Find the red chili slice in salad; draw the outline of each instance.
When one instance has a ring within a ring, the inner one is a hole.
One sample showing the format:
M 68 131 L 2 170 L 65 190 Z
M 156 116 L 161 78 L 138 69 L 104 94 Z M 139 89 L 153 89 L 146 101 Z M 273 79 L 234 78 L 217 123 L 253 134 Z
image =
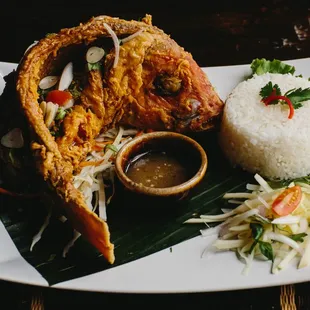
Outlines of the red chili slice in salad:
M 72 99 L 72 97 L 71 93 L 67 91 L 57 90 L 52 90 L 47 94 L 46 101 L 48 102 L 50 101 L 61 106 L 65 106 L 68 101 Z
M 298 206 L 300 202 L 302 197 L 302 194 L 301 187 L 297 185 L 292 187 L 291 187 L 284 190 L 274 201 L 272 205 L 272 210 L 277 214 L 281 216 L 285 216 L 293 212 Z

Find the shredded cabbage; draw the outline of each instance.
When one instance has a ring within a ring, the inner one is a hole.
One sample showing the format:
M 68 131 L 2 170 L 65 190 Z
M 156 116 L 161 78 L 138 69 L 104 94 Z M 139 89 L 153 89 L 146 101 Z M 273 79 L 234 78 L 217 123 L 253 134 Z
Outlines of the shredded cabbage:
M 207 237 L 217 235 L 216 241 L 212 242 L 212 247 L 208 246 L 208 252 L 211 248 L 216 251 L 231 250 L 236 252 L 239 259 L 245 263 L 245 268 L 242 273 L 247 275 L 254 259 L 272 260 L 272 273 L 277 273 L 291 264 L 293 260 L 298 260 L 297 268 L 303 268 L 310 265 L 310 230 L 309 226 L 310 214 L 310 187 L 307 183 L 296 182 L 301 187 L 302 197 L 297 207 L 288 215 L 281 216 L 273 211 L 272 205 L 275 200 L 286 188 L 296 186 L 292 181 L 288 186 L 284 186 L 277 188 L 273 188 L 261 175 L 257 174 L 254 177 L 258 184 L 246 184 L 246 192 L 232 193 L 226 193 L 223 197 L 228 203 L 239 204 L 236 208 L 229 210 L 224 209 L 223 214 L 213 215 L 202 215 L 198 218 L 190 218 L 183 223 L 204 223 L 221 222 L 221 224 L 214 227 L 209 227 L 200 231 L 203 237 Z
M 31 246 L 30 247 L 30 251 L 32 251 L 35 245 L 41 238 L 43 233 L 47 227 L 49 223 L 51 217 L 52 211 L 52 210 L 51 208 L 49 209 L 44 221 L 37 234 L 35 234 L 32 240 Z
M 107 221 L 107 214 L 106 207 L 110 202 L 114 193 L 114 166 L 113 157 L 118 150 L 125 144 L 131 140 L 138 132 L 136 129 L 124 129 L 121 125 L 120 127 L 111 129 L 106 132 L 101 134 L 96 138 L 96 142 L 101 143 L 109 142 L 115 147 L 103 149 L 100 151 L 92 151 L 86 158 L 85 163 L 89 162 L 90 163 L 95 162 L 99 164 L 94 165 L 90 164 L 83 167 L 79 173 L 73 177 L 73 186 L 82 193 L 88 208 L 94 212 L 98 209 L 98 216 L 105 221 Z M 32 252 L 33 247 L 40 239 L 49 222 L 53 210 L 50 210 L 45 220 L 38 233 L 34 237 L 30 249 Z M 80 233 L 74 230 L 72 238 L 63 249 L 63 257 L 65 257 L 71 248 L 81 235 Z M 106 188 L 108 181 L 112 187 L 112 194 L 107 199 L 106 194 Z M 67 219 L 63 215 L 58 219 L 64 223 Z

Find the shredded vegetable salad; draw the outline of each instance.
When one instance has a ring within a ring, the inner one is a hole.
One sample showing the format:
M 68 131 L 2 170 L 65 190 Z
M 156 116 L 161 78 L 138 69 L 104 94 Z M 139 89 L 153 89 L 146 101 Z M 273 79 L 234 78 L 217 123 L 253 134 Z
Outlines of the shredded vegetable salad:
M 114 159 L 116 154 L 121 147 L 128 142 L 135 136 L 142 133 L 135 129 L 124 129 L 121 125 L 120 127 L 111 129 L 106 132 L 101 134 L 96 138 L 96 142 L 94 146 L 94 150 L 90 153 L 84 161 L 80 163 L 81 170 L 73 179 L 73 184 L 83 195 L 88 208 L 94 212 L 98 212 L 99 217 L 106 221 L 107 221 L 107 214 L 106 207 L 110 202 L 114 193 Z M 43 233 L 47 226 L 48 226 L 51 215 L 51 210 L 50 210 L 39 231 L 33 238 L 30 250 L 31 251 L 36 243 L 40 240 Z M 73 237 L 63 249 L 63 257 L 65 257 L 70 249 L 81 235 L 78 231 L 73 231 Z M 106 188 L 112 185 L 113 187 L 111 196 L 107 197 L 106 192 Z M 63 223 L 66 219 L 63 215 L 60 219 Z
M 307 183 L 296 181 L 291 183 L 287 186 L 272 188 L 268 182 L 257 173 L 254 177 L 258 184 L 246 184 L 246 192 L 230 193 L 226 193 L 223 197 L 229 204 L 237 206 L 235 208 L 227 209 L 222 209 L 223 213 L 218 215 L 202 215 L 198 218 L 190 218 L 184 223 L 205 223 L 208 227 L 205 229 L 200 230 L 202 236 L 209 236 L 213 235 L 216 239 L 205 249 L 204 254 L 227 250 L 231 250 L 236 252 L 238 258 L 245 263 L 244 274 L 248 273 L 252 262 L 256 259 L 265 260 L 270 260 L 272 263 L 271 272 L 275 274 L 297 261 L 297 268 L 302 268 L 310 265 L 310 230 L 309 226 L 310 214 L 310 187 Z M 209 227 L 208 223 L 221 223 L 214 227 Z

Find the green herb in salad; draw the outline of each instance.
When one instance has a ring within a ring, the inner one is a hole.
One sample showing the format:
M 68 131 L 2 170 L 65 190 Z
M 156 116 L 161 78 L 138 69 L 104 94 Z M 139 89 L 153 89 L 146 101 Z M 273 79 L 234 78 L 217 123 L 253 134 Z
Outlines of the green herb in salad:
M 309 214 L 310 210 L 310 186 L 302 182 L 291 182 L 288 186 L 280 187 L 273 187 L 262 177 L 258 174 L 253 175 L 258 184 L 247 183 L 247 192 L 227 193 L 222 197 L 232 204 L 238 204 L 238 206 L 230 209 L 223 210 L 223 214 L 209 215 L 200 215 L 200 218 L 189 219 L 184 223 L 205 223 L 222 222 L 221 225 L 200 230 L 203 236 L 208 236 L 217 235 L 216 240 L 212 242 L 212 248 L 209 244 L 206 249 L 214 248 L 219 251 L 230 250 L 236 252 L 236 256 L 245 263 L 244 274 L 248 273 L 251 264 L 256 257 L 260 259 L 263 256 L 272 262 L 271 272 L 274 274 L 283 270 L 288 267 L 293 259 L 297 260 L 297 268 L 300 269 L 310 265 L 310 242 L 309 238 L 310 228 L 309 226 L 310 222 Z M 267 219 L 263 222 L 258 222 L 258 218 Z
M 259 241 L 259 248 L 262 254 L 269 260 L 274 261 L 274 256 L 273 249 L 271 243 L 267 242 Z
M 295 241 L 300 242 L 304 242 L 304 237 L 308 236 L 307 235 L 306 233 L 298 233 L 300 234 L 295 234 L 288 236 Z
M 119 152 L 118 151 L 117 147 L 113 144 L 107 144 L 105 148 L 105 151 L 110 150 L 114 152 L 115 153 Z
M 81 95 L 82 89 L 79 82 L 77 80 L 73 80 L 70 85 L 68 89 L 72 96 L 74 100 L 77 100 Z
M 260 224 L 256 223 L 252 223 L 251 222 L 250 227 L 252 231 L 252 234 L 254 241 L 250 248 L 249 253 L 253 253 L 252 252 L 259 241 L 259 240 L 263 234 L 264 230 L 263 226 Z

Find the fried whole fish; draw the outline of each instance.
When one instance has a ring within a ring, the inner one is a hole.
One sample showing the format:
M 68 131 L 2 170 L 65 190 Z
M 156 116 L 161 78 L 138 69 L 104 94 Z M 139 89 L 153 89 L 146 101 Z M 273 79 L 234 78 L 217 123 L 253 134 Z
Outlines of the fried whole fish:
M 18 66 L 16 73 L 16 88 L 18 100 L 31 131 L 31 147 L 39 172 L 55 191 L 62 202 L 66 214 L 75 229 L 103 254 L 107 261 L 112 264 L 115 260 L 114 247 L 110 240 L 108 223 L 87 207 L 82 193 L 73 186 L 73 176 L 79 172 L 79 165 L 91 151 L 99 134 L 118 125 L 134 127 L 141 129 L 166 130 L 181 132 L 189 132 L 213 129 L 221 116 L 224 104 L 215 91 L 206 75 L 194 60 L 191 54 L 187 52 L 162 30 L 152 25 L 151 15 L 147 15 L 140 21 L 130 21 L 108 16 L 98 16 L 76 27 L 63 29 L 58 33 L 48 35 L 27 51 Z M 48 88 L 39 88 L 43 78 L 60 76 L 67 63 L 74 67 L 70 74 L 62 78 L 69 79 L 69 84 L 63 90 L 55 89 L 61 82 Z M 85 56 L 91 47 L 99 48 L 100 54 L 104 50 L 106 55 L 95 62 L 89 62 Z M 55 112 L 61 105 L 65 112 L 60 124 L 55 119 Z M 67 95 L 68 100 L 61 101 L 59 95 Z M 58 99 L 53 99 L 52 91 L 58 93 Z

